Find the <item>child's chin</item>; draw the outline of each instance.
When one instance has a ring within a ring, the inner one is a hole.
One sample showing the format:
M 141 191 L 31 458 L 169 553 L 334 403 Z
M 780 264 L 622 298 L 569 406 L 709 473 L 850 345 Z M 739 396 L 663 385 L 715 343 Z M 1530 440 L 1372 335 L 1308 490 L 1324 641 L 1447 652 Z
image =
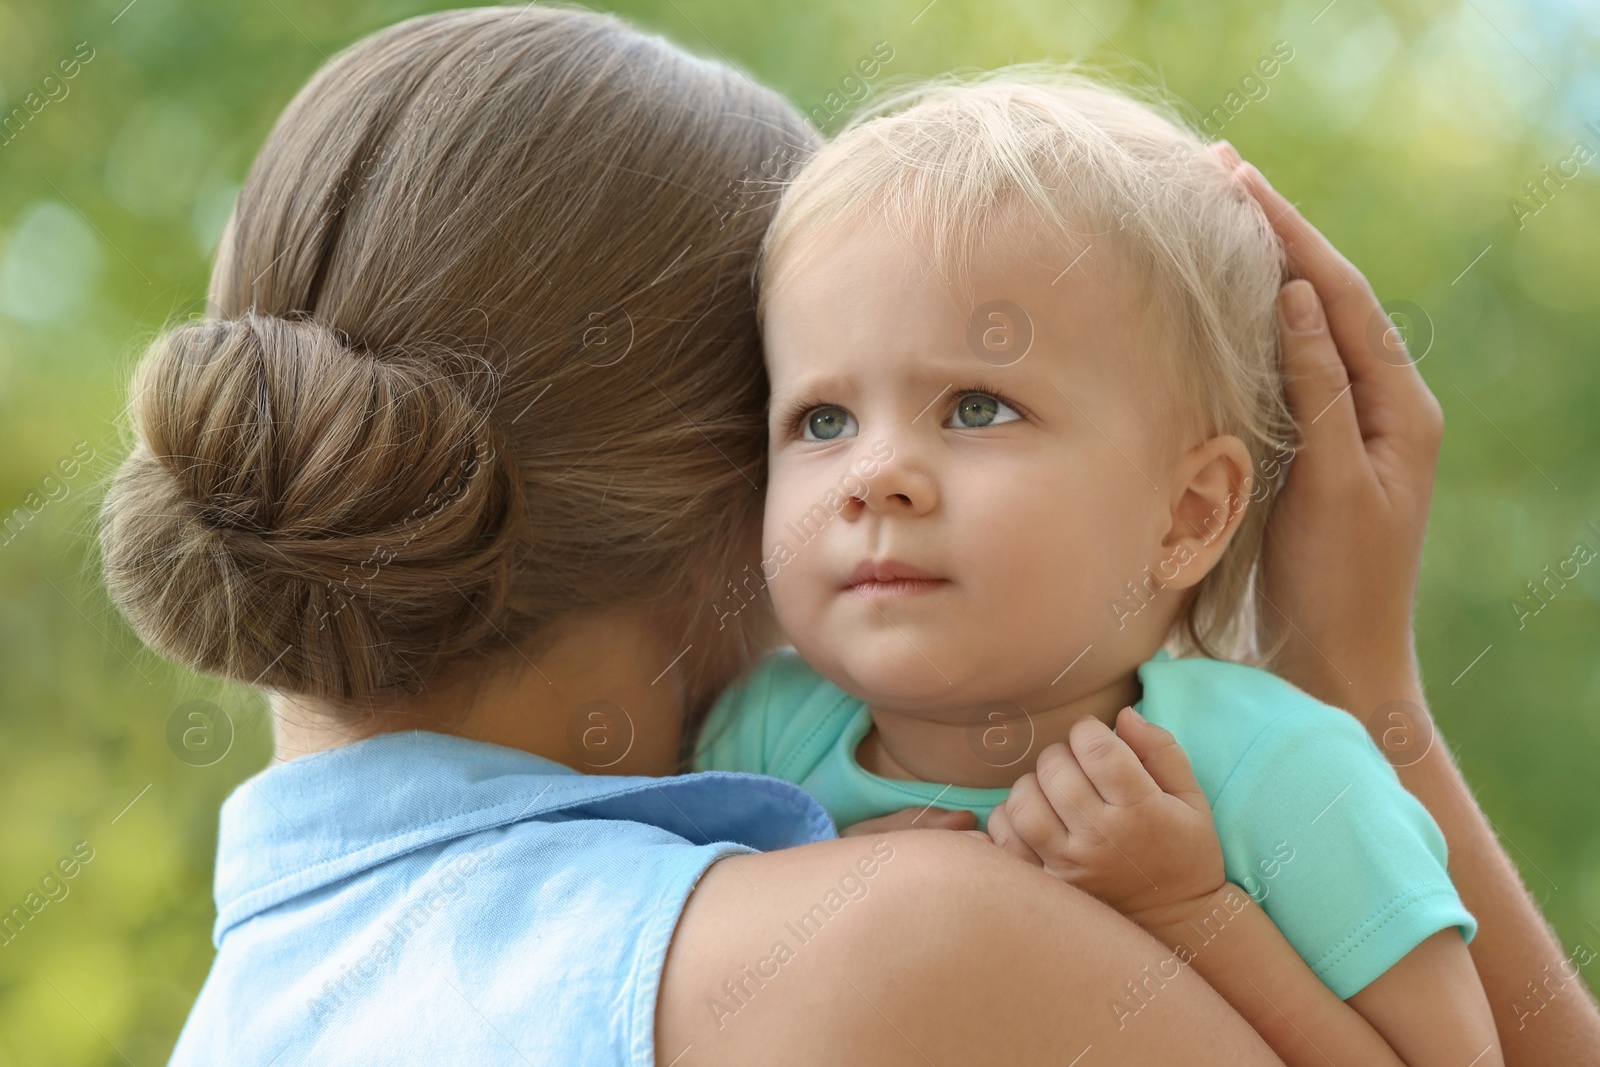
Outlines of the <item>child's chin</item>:
M 847 683 L 839 683 L 842 687 L 873 704 L 888 706 L 911 706 L 948 700 L 951 694 L 951 679 L 937 670 L 924 659 L 912 652 L 911 658 L 880 657 L 871 661 L 848 664 L 846 671 Z

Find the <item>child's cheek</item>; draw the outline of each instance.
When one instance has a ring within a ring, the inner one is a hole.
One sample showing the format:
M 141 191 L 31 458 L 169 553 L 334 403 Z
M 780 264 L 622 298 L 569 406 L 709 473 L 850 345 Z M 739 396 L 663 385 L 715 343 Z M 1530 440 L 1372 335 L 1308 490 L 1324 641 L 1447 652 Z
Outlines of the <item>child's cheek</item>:
M 815 583 L 816 549 L 800 541 L 795 532 L 802 508 L 793 503 L 802 494 L 794 479 L 778 468 L 770 477 L 765 511 L 761 574 L 776 609 L 798 625 L 797 603 L 806 597 L 809 586 Z

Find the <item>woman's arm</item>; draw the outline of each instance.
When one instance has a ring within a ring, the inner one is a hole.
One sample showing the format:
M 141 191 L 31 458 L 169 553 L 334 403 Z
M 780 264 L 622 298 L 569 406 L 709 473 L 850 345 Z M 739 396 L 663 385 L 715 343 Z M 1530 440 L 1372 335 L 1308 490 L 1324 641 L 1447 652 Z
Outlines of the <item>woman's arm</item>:
M 1127 707 L 1119 713 L 1115 732 L 1087 715 L 1072 726 L 1067 744 L 1052 744 L 989 817 L 989 831 L 999 848 L 1105 901 L 1171 949 L 1170 968 L 1186 963 L 1223 996 L 1290 1067 L 1463 1067 L 1501 1067 L 1493 1021 L 1471 959 L 1454 927 L 1422 943 L 1346 1002 L 1323 982 L 1255 900 L 1227 878 L 1223 853 L 1209 802 L 1175 736 Z
M 1365 278 L 1254 169 L 1245 163 L 1234 172 L 1264 209 L 1287 246 L 1291 264 L 1302 278 L 1285 289 L 1314 289 L 1309 325 L 1298 329 L 1286 315 L 1281 327 L 1289 397 L 1302 430 L 1284 494 L 1268 529 L 1262 593 L 1264 616 L 1288 637 L 1276 670 L 1306 691 L 1357 716 L 1387 752 L 1396 740 L 1427 749 L 1425 756 L 1395 760 L 1402 784 L 1424 804 L 1446 837 L 1452 880 L 1480 926 L 1469 948 L 1494 1015 L 1508 1067 L 1578 1062 L 1600 1045 L 1600 1010 L 1581 979 L 1561 973 L 1568 959 L 1468 790 L 1428 713 L 1414 648 L 1412 616 L 1423 538 L 1443 424 L 1441 408 L 1404 351 Z M 1554 972 L 1566 983 L 1532 1021 L 1517 1018 L 1516 1004 Z
M 657 1006 L 655 1049 L 658 1064 L 697 1067 L 721 1064 L 805 1065 L 825 1063 L 955 1067 L 968 1064 L 1134 1065 L 1180 1063 L 1197 1067 L 1279 1064 L 1250 1028 L 1205 982 L 1182 967 L 1168 979 L 1155 973 L 1170 953 L 1109 907 L 967 834 L 920 830 L 832 841 L 714 863 L 688 902 L 669 950 Z M 1115 1012 L 1131 981 L 1149 990 L 1139 1013 Z M 847 875 L 850 895 L 839 892 Z

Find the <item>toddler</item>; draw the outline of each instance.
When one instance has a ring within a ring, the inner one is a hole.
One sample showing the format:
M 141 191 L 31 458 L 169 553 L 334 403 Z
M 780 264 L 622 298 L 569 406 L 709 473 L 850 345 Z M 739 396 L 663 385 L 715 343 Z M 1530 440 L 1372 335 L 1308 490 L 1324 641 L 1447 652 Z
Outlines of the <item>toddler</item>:
M 1285 273 L 1283 250 L 1257 206 L 1192 134 L 1152 106 L 1071 72 L 1026 66 L 892 94 L 819 152 L 787 190 L 762 249 L 760 309 L 771 386 L 769 475 L 762 574 L 792 648 L 768 657 L 718 701 L 699 737 L 696 768 L 770 773 L 807 787 L 843 826 L 909 808 L 969 809 L 999 847 L 1103 899 L 1172 948 L 1172 958 L 1112 989 L 1108 1008 L 1116 1027 L 1131 1026 L 1183 963 L 1192 965 L 1247 1017 L 1287 1063 L 1499 1064 L 1491 1017 L 1465 946 L 1477 927 L 1448 878 L 1444 838 L 1355 720 L 1251 663 L 1271 664 L 1252 623 L 1251 575 L 1294 431 L 1278 379 L 1276 301 Z

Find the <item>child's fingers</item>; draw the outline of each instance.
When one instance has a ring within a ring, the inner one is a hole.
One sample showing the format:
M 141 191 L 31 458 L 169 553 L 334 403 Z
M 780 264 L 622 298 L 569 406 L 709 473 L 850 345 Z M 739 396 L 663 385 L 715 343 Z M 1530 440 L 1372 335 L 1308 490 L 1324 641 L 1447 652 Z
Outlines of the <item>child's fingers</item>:
M 1105 808 L 1105 802 L 1089 779 L 1072 750 L 1065 744 L 1057 742 L 1043 749 L 1036 765 L 1036 775 L 1038 786 L 1057 817 L 1070 833 L 1087 834 L 1098 833 L 1096 825 Z
M 1052 799 L 1048 798 L 1037 774 L 1029 773 L 1015 783 L 1005 803 L 995 810 L 1003 808 L 1009 828 L 1030 848 L 1042 858 L 1063 853 L 1072 825 L 1063 819 Z
M 1114 806 L 1132 806 L 1159 792 L 1159 788 L 1131 748 L 1102 722 L 1090 716 L 1085 716 L 1072 724 L 1069 730 L 1069 744 L 1078 764 L 1100 798 L 1107 804 Z
M 1142 764 L 1149 776 L 1161 790 L 1185 801 L 1190 807 L 1209 813 L 1209 804 L 1194 774 L 1189 758 L 1172 733 L 1146 720 L 1130 706 L 1119 712 L 1117 732 Z
M 1004 851 L 1037 867 L 1043 867 L 1043 862 L 1036 852 L 1022 840 L 1012 825 L 1004 803 L 995 807 L 988 820 L 988 835 L 994 844 Z

